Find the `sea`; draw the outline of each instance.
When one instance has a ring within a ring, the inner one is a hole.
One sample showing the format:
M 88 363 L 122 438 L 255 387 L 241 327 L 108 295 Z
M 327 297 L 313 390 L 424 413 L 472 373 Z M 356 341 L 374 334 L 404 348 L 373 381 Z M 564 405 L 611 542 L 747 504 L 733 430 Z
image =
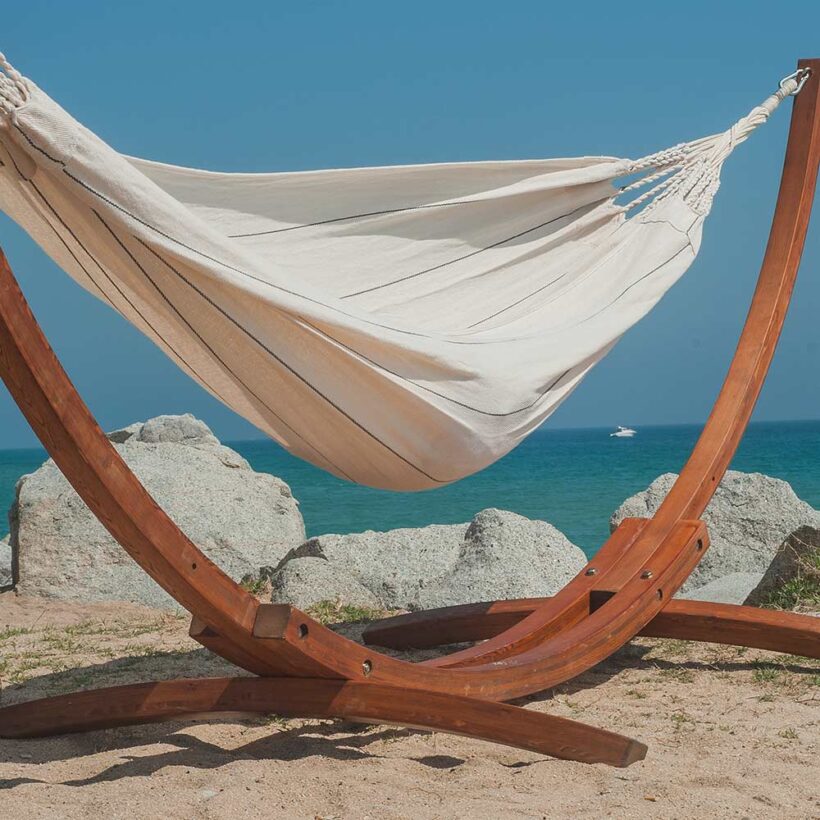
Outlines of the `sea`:
M 286 481 L 299 501 L 308 535 L 355 532 L 467 522 L 480 510 L 491 507 L 513 511 L 527 517 L 549 521 L 591 557 L 607 537 L 609 517 L 624 499 L 644 488 L 660 474 L 679 470 L 701 431 L 699 425 L 641 426 L 633 438 L 611 438 L 609 429 L 539 429 L 517 448 L 490 468 L 450 486 L 418 493 L 399 493 L 370 489 L 341 481 L 290 455 L 269 440 L 225 442 L 245 456 L 255 470 L 272 473 Z M 820 421 L 756 422 L 749 426 L 731 468 L 762 473 L 789 481 L 799 497 L 820 510 Z M 36 469 L 46 457 L 41 449 L 0 450 L 0 505 L 8 508 L 13 501 L 15 484 L 20 476 Z

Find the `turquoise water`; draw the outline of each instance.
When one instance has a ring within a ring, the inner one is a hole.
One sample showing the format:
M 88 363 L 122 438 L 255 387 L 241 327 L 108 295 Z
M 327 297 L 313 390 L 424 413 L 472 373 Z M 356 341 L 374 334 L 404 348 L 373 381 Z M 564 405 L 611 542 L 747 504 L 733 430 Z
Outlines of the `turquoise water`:
M 648 485 L 661 472 L 678 471 L 700 432 L 700 426 L 642 427 L 633 439 L 610 438 L 607 430 L 538 430 L 509 455 L 481 473 L 450 486 L 422 493 L 402 494 L 369 489 L 345 483 L 293 457 L 268 441 L 228 442 L 258 470 L 274 473 L 288 482 L 300 503 L 309 535 L 331 532 L 341 533 L 468 521 L 476 512 L 487 507 L 498 507 L 551 522 L 591 555 L 607 537 L 609 515 L 625 498 Z M 761 472 L 787 480 L 802 499 L 820 509 L 820 421 L 751 424 L 732 465 L 735 469 Z M 0 451 L 0 503 L 8 507 L 12 499 L 17 477 L 36 468 L 45 457 L 41 450 Z

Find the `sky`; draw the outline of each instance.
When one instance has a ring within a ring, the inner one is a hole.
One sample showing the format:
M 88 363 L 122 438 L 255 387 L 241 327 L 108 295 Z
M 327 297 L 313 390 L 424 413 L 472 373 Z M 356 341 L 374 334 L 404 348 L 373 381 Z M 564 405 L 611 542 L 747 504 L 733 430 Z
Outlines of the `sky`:
M 346 166 L 588 155 L 638 157 L 682 141 L 723 130 L 776 88 L 780 78 L 794 70 L 797 58 L 817 56 L 820 4 L 759 2 L 620 3 L 472 2 L 210 2 L 47 2 L 30 0 L 3 10 L 0 51 L 81 121 L 123 153 L 179 164 L 226 171 L 296 170 Z M 698 260 L 655 310 L 630 332 L 546 424 L 564 427 L 697 423 L 705 420 L 729 362 L 757 276 L 776 196 L 789 118 L 788 102 L 728 160 Z M 163 413 L 193 412 L 227 440 L 262 437 L 261 433 L 206 394 L 139 333 L 70 281 L 20 229 L 0 213 L 0 242 L 38 319 L 73 380 L 106 430 Z M 820 418 L 818 319 L 820 315 L 820 219 L 814 218 L 786 329 L 754 418 L 761 421 Z M 5 390 L 0 395 L 0 448 L 33 446 L 37 441 Z

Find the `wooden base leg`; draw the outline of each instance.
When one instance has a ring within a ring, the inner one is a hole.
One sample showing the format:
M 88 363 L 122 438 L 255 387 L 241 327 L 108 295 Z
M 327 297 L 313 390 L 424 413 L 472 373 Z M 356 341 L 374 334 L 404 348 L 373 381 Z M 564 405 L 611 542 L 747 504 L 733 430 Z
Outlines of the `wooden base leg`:
M 677 599 L 672 601 L 645 627 L 638 634 L 642 636 L 720 643 L 782 652 L 820 659 L 820 617 L 744 606 Z M 365 643 L 399 649 L 428 648 L 448 644 L 483 640 L 496 636 L 527 616 L 542 603 L 545 599 L 521 599 L 463 605 L 401 615 L 375 622 L 368 626 L 363 635 Z
M 820 659 L 820 617 L 747 606 L 683 600 L 671 601 L 639 634 L 643 636 L 672 638 L 749 647 Z
M 395 616 L 372 622 L 365 629 L 361 637 L 365 644 L 396 649 L 423 649 L 454 644 L 486 640 L 498 635 L 515 625 L 533 612 L 546 598 L 533 598 L 466 604 L 419 611 Z
M 369 723 L 385 723 L 470 736 L 559 758 L 624 767 L 645 757 L 646 745 L 627 737 L 567 719 L 494 702 L 375 684 L 322 679 L 278 678 L 202 678 L 121 686 L 75 693 L 0 708 L 0 736 L 7 738 L 36 737 L 224 713 L 257 713 L 308 718 L 342 718 Z

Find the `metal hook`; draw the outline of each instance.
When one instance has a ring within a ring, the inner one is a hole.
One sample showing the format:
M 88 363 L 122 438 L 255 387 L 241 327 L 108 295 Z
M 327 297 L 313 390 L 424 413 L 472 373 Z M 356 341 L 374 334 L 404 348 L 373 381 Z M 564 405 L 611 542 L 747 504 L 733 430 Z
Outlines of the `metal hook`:
M 797 82 L 797 86 L 793 91 L 789 92 L 789 96 L 796 96 L 801 90 L 811 75 L 812 72 L 810 68 L 806 67 L 807 68 L 801 68 L 780 80 L 779 86 L 782 90 L 789 80 L 794 80 Z

